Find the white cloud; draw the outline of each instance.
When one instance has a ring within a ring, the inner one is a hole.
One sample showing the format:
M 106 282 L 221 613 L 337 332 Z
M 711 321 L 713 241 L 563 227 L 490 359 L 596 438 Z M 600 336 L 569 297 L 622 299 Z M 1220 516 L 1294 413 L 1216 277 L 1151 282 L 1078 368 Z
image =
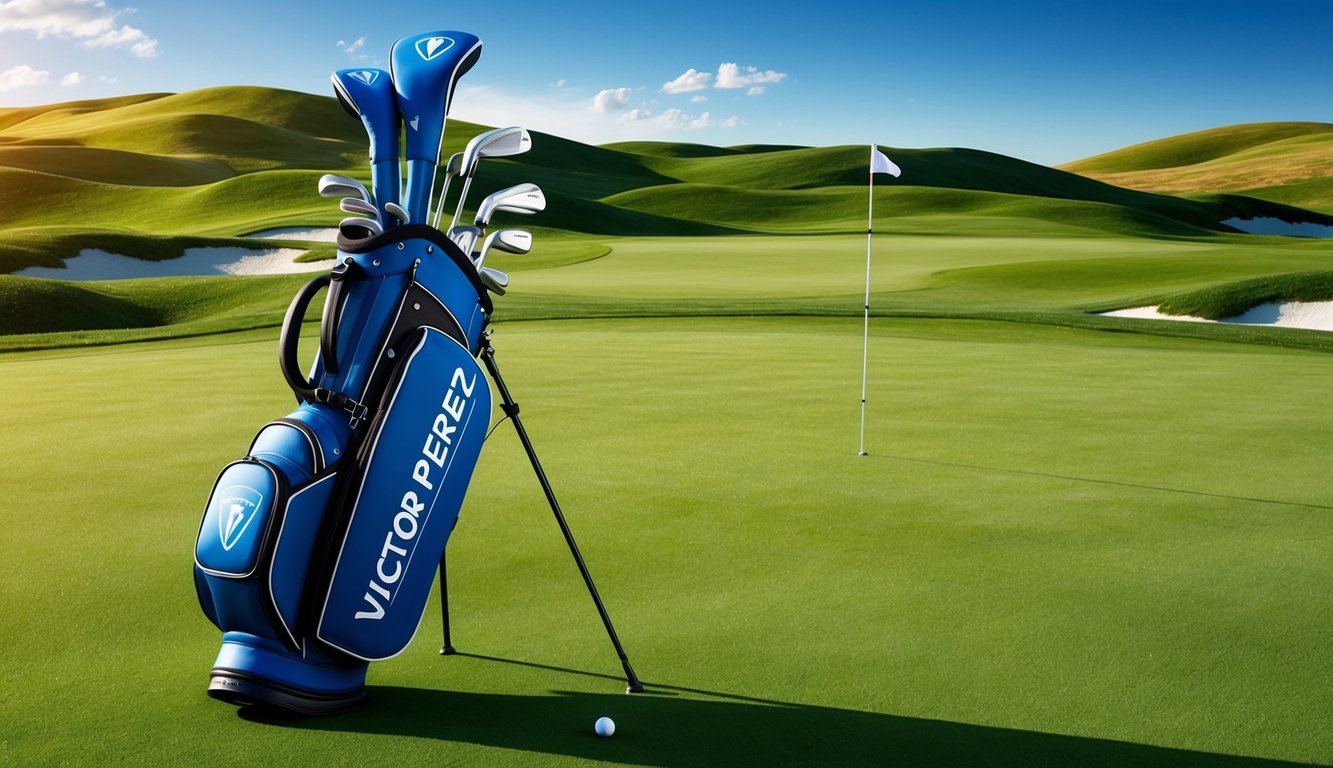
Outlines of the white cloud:
M 337 47 L 346 53 L 353 54 L 365 47 L 366 41 L 365 37 L 363 36 L 350 43 L 343 40 L 337 41 Z
M 577 89 L 557 90 L 542 88 L 535 92 L 516 92 L 488 85 L 470 85 L 464 82 L 455 96 L 452 118 L 484 125 L 522 125 L 535 132 L 550 134 L 590 144 L 601 144 L 632 139 L 651 139 L 672 140 L 687 132 L 707 137 L 714 132 L 747 124 L 736 116 L 721 119 L 709 113 L 695 115 L 680 109 L 666 109 L 658 112 L 651 102 L 638 102 L 639 89 L 624 88 L 625 108 L 601 113 L 590 107 L 589 98 Z M 603 98 L 615 102 L 615 89 L 607 89 L 614 93 Z M 543 136 L 534 136 L 534 142 L 543 142 Z
M 83 82 L 84 78 L 79 72 L 71 72 L 63 77 L 61 80 L 61 86 L 70 86 L 77 85 Z
M 714 84 L 715 88 L 729 89 L 750 88 L 750 95 L 763 92 L 762 87 L 756 92 L 753 87 L 777 83 L 786 79 L 788 75 L 772 70 L 760 71 L 756 67 L 748 66 L 743 68 L 735 63 L 722 63 L 719 67 L 717 78 Z
M 678 77 L 662 86 L 661 91 L 670 94 L 678 94 L 702 90 L 708 87 L 708 82 L 712 77 L 711 73 L 703 72 L 690 68 Z
M 756 85 L 750 87 L 747 91 L 747 95 L 754 96 L 763 94 L 765 91 L 765 86 Z
M 27 65 L 18 65 L 0 73 L 0 93 L 18 88 L 42 85 L 49 80 L 49 72 L 45 70 L 36 70 Z
M 31 32 L 40 38 L 49 36 L 78 38 L 83 47 L 115 47 L 128 48 L 133 55 L 146 58 L 156 56 L 158 41 L 142 30 L 128 25 L 118 25 L 117 19 L 122 13 L 134 11 L 118 11 L 108 8 L 104 0 L 3 0 L 0 4 L 0 32 L 15 31 Z
M 702 103 L 707 101 L 709 97 L 702 95 L 696 95 L 690 99 L 691 103 Z
M 552 84 L 552 87 L 557 89 L 562 88 L 566 85 L 566 79 L 562 78 Z
M 634 93 L 631 88 L 623 88 L 605 89 L 597 93 L 593 100 L 593 111 L 601 113 L 608 113 L 622 110 L 628 108 L 630 96 Z

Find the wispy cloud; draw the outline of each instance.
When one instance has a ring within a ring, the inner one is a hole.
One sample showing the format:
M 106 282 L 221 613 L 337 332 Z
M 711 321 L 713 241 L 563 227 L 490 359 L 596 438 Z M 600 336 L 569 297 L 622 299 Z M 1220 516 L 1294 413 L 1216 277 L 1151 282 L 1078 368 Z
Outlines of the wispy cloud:
M 50 73 L 45 70 L 37 70 L 25 64 L 13 67 L 0 73 L 0 92 L 4 92 L 19 88 L 36 86 L 44 84 L 49 80 Z
M 764 92 L 763 85 L 778 83 L 787 78 L 787 74 L 771 70 L 761 71 L 757 68 L 752 66 L 741 67 L 735 63 L 722 63 L 719 68 L 714 87 L 721 89 L 734 89 L 747 88 L 749 95 L 756 95 Z
M 40 38 L 51 36 L 79 39 L 79 46 L 92 48 L 105 47 L 127 48 L 134 56 L 148 58 L 157 56 L 158 41 L 139 28 L 119 23 L 118 17 L 126 13 L 134 13 L 133 9 L 119 10 L 110 9 L 103 0 L 3 0 L 0 4 L 0 32 L 15 31 L 30 32 Z
M 344 40 L 337 41 L 337 47 L 344 52 L 350 55 L 354 55 L 365 47 L 366 43 L 364 35 L 349 43 Z
M 708 112 L 700 114 L 681 109 L 658 109 L 652 101 L 642 101 L 644 88 L 606 88 L 591 98 L 575 89 L 543 89 L 532 93 L 518 93 L 491 85 L 463 85 L 455 96 L 452 118 L 487 125 L 522 125 L 532 130 L 593 144 L 636 139 L 668 139 L 680 133 L 733 128 L 746 123 L 737 115 L 722 119 Z
M 61 86 L 73 86 L 82 83 L 84 80 L 83 76 L 78 72 L 70 72 L 61 79 Z

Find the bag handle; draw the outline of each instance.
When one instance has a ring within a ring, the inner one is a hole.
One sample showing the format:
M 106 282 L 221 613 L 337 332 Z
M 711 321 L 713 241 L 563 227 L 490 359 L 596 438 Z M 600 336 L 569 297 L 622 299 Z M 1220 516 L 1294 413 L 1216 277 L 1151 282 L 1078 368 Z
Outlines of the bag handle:
M 333 267 L 330 274 L 329 291 L 321 318 L 320 343 L 320 355 L 325 371 L 329 373 L 337 373 L 339 369 L 336 350 L 339 323 L 345 298 L 344 288 L 350 269 L 356 263 L 350 257 Z
M 315 387 L 300 369 L 297 353 L 301 324 L 311 301 L 318 291 L 331 283 L 332 277 L 327 273 L 313 279 L 303 287 L 294 298 L 285 316 L 280 337 L 279 352 L 279 364 L 281 372 L 295 395 L 302 402 L 327 404 L 348 412 L 351 426 L 355 429 L 367 413 L 367 407 L 341 393 L 322 387 Z
M 315 389 L 300 367 L 297 355 L 301 325 L 310 303 L 316 293 L 321 289 L 330 284 L 331 278 L 329 274 L 323 274 L 313 279 L 298 291 L 289 307 L 283 322 L 280 338 L 279 351 L 279 363 L 280 369 L 289 386 L 300 401 L 313 402 L 317 400 Z

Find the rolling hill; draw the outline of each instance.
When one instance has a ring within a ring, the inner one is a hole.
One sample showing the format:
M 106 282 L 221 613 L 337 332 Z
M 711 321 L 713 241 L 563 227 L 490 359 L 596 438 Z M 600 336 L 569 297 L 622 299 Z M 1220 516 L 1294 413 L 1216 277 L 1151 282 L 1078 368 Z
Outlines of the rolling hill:
M 1228 126 L 1151 141 L 1060 166 L 1064 170 L 1119 186 L 1161 193 L 1194 195 L 1208 193 L 1231 192 L 1333 214 L 1333 123 L 1279 122 Z
M 255 87 L 217 87 L 179 94 L 148 94 L 0 111 L 0 201 L 9 216 L 0 234 L 0 274 L 35 265 L 56 265 L 87 246 L 89 230 L 115 233 L 124 254 L 159 259 L 181 252 L 169 242 L 174 238 L 233 240 L 259 230 L 285 225 L 332 226 L 343 216 L 331 202 L 314 195 L 315 180 L 325 171 L 365 178 L 366 141 L 360 125 L 347 117 L 332 97 Z M 473 188 L 480 192 L 523 181 L 537 182 L 553 202 L 539 223 L 542 231 L 601 235 L 702 235 L 745 233 L 858 231 L 865 183 L 866 149 L 860 146 L 816 147 L 758 145 L 723 148 L 653 141 L 593 146 L 539 133 L 529 155 L 482 163 Z M 1221 220 L 1262 216 L 1333 222 L 1277 203 L 1281 195 L 1185 198 L 1117 186 L 1086 175 L 1167 172 L 1183 159 L 1233 162 L 1237 154 L 1271 151 L 1274 144 L 1305 146 L 1314 154 L 1333 147 L 1333 126 L 1323 133 L 1304 123 L 1276 129 L 1224 132 L 1205 141 L 1187 137 L 1158 146 L 1094 158 L 1070 172 L 970 149 L 892 149 L 904 178 L 877 186 L 887 225 L 904 216 L 958 215 L 1042 221 L 1134 236 L 1183 236 L 1230 231 Z M 458 151 L 483 127 L 453 120 L 444 152 Z M 1304 200 L 1305 192 L 1289 190 L 1289 199 Z

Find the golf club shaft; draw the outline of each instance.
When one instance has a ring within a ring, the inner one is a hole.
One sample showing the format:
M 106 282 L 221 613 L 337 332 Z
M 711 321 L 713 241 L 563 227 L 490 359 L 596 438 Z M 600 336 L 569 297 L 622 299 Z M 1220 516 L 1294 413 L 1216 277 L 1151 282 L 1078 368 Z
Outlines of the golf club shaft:
M 450 225 L 450 229 L 457 224 L 460 219 L 464 206 L 466 198 L 472 179 L 472 175 L 470 173 L 466 178 L 463 186 L 461 190 L 456 210 Z
M 442 187 L 432 224 L 437 229 L 439 229 L 440 222 L 445 204 L 448 190 L 453 177 L 449 174 L 446 178 Z
M 631 665 L 579 550 L 550 485 L 519 417 L 519 408 L 512 398 L 503 380 L 495 361 L 493 348 L 487 343 L 482 353 L 482 359 L 493 380 L 502 399 L 501 408 L 511 420 L 541 485 L 549 504 L 621 662 L 628 683 L 627 692 L 640 692 L 644 690 Z

